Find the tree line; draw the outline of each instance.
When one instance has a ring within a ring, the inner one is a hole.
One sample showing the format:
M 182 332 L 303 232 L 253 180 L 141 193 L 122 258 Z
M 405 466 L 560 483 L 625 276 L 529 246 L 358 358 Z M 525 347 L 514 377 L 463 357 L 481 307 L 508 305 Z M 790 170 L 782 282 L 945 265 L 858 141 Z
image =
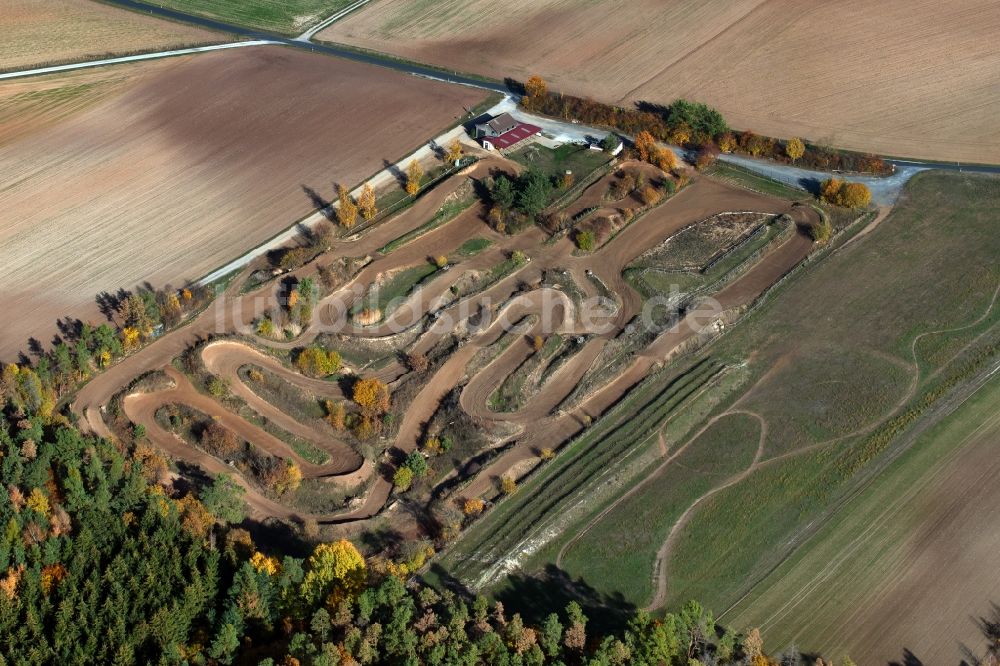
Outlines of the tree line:
M 744 154 L 821 170 L 837 170 L 884 175 L 892 172 L 892 166 L 876 155 L 855 153 L 810 143 L 794 138 L 784 141 L 752 132 L 732 130 L 718 111 L 707 105 L 680 99 L 666 106 L 641 101 L 633 107 L 618 106 L 552 91 L 540 77 L 532 76 L 525 84 L 508 78 L 507 83 L 512 89 L 523 91 L 522 105 L 528 110 L 554 117 L 618 130 L 634 137 L 645 130 L 658 140 L 700 151 L 717 150 Z

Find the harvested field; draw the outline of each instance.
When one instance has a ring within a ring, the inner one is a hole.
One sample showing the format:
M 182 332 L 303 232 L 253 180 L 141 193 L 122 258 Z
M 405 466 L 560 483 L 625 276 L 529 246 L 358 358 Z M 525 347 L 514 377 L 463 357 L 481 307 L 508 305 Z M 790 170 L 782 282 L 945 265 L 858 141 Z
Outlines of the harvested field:
M 7 0 L 0 15 L 0 70 L 21 69 L 42 64 L 97 59 L 111 54 L 122 55 L 138 51 L 158 50 L 192 45 L 226 41 L 227 36 L 191 26 L 157 19 L 89 0 Z
M 160 0 L 159 4 L 181 11 L 200 15 L 230 23 L 288 34 L 299 33 L 350 4 L 355 0 Z
M 334 181 L 353 185 L 405 155 L 479 102 L 483 94 L 468 88 L 430 82 L 376 68 L 278 48 L 256 47 L 110 70 L 127 72 L 128 80 L 97 101 L 79 94 L 88 107 L 80 112 L 59 111 L 67 116 L 16 139 L 0 131 L 0 173 L 5 174 L 0 189 L 0 259 L 6 267 L 0 290 L 0 307 L 10 315 L 0 345 L 0 357 L 10 359 L 32 335 L 47 343 L 58 318 L 68 316 L 97 321 L 96 292 L 130 288 L 146 280 L 155 286 L 195 279 L 266 240 L 315 208 L 312 192 L 330 200 Z M 0 108 L 11 95 L 6 90 L 44 89 L 39 81 L 0 86 Z M 55 90 L 77 77 L 47 77 Z M 367 120 L 363 133 L 352 120 L 363 114 Z
M 557 90 L 616 103 L 639 101 L 667 103 L 680 96 L 706 102 L 719 108 L 733 126 L 782 137 L 795 135 L 845 148 L 932 159 L 1000 162 L 1000 130 L 987 110 L 1000 105 L 1000 53 L 993 47 L 1000 28 L 1000 7 L 989 0 L 958 0 L 944 4 L 927 0 L 891 0 L 875 3 L 858 0 L 806 3 L 789 0 L 634 1 L 628 4 L 574 0 L 520 0 L 499 4 L 485 0 L 382 0 L 320 32 L 320 38 L 372 49 L 442 66 L 500 78 L 511 76 L 522 80 L 538 72 Z

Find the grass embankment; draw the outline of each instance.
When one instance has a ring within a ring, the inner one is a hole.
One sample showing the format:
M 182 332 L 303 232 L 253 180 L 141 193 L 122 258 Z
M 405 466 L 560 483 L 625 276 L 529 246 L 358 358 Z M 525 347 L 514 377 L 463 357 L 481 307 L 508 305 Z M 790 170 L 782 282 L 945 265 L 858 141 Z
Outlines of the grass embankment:
M 476 237 L 466 241 L 460 246 L 456 252 L 458 256 L 465 258 L 471 257 L 476 255 L 483 251 L 492 245 L 492 241 L 488 239 L 480 237 Z
M 356 314 L 366 308 L 377 308 L 382 311 L 383 317 L 387 317 L 392 310 L 393 306 L 397 306 L 420 285 L 425 283 L 441 270 L 428 262 L 404 269 L 393 275 L 383 284 L 371 290 L 368 295 L 354 306 L 351 313 Z
M 602 151 L 594 151 L 585 146 L 580 146 L 573 144 L 564 144 L 554 149 L 535 143 L 530 143 L 525 146 L 510 153 L 509 158 L 529 168 L 533 168 L 553 177 L 562 177 L 567 171 L 571 171 L 576 178 L 580 179 L 609 161 L 609 156 Z
M 813 199 L 810 194 L 804 190 L 798 189 L 781 182 L 756 174 L 749 170 L 739 166 L 721 161 L 717 161 L 707 169 L 706 173 L 731 184 L 764 194 L 795 201 L 801 201 Z
M 623 273 L 626 280 L 645 298 L 649 298 L 673 293 L 686 294 L 708 290 L 725 278 L 733 271 L 744 267 L 748 262 L 752 263 L 770 244 L 781 240 L 794 231 L 793 222 L 773 218 L 749 236 L 735 239 L 731 246 L 720 248 L 723 252 L 714 259 L 707 257 L 705 265 L 693 270 L 685 270 L 683 258 L 685 251 L 683 244 L 686 236 L 694 235 L 695 229 L 690 228 L 677 234 L 667 246 L 666 251 L 650 258 L 642 257 L 628 266 Z
M 512 412 L 522 409 L 539 390 L 541 377 L 543 372 L 551 361 L 563 346 L 563 337 L 557 334 L 549 336 L 544 342 L 542 348 L 529 356 L 510 374 L 506 377 L 489 398 L 489 407 L 496 412 Z

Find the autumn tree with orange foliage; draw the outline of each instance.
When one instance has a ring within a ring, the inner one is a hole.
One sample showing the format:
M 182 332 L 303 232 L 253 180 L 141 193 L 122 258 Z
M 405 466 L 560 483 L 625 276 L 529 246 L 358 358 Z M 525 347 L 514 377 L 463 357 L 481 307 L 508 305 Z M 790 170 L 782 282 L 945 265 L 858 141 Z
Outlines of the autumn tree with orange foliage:
M 405 188 L 408 195 L 414 196 L 419 192 L 421 181 L 424 175 L 424 171 L 417 160 L 413 159 L 409 164 L 407 170 L 407 180 Z
M 652 156 L 651 163 L 659 168 L 663 171 L 668 172 L 676 168 L 678 164 L 677 158 L 674 152 L 668 148 L 656 149 Z
M 353 200 L 347 188 L 342 185 L 338 185 L 339 207 L 337 213 L 338 220 L 344 228 L 349 229 L 353 227 L 357 219 L 358 207 Z
M 656 140 L 650 132 L 646 131 L 642 131 L 637 134 L 634 141 L 634 145 L 640 159 L 648 162 L 656 147 Z
M 465 499 L 463 506 L 463 513 L 467 516 L 473 516 L 481 514 L 485 506 L 483 500 L 476 498 Z
M 372 377 L 356 380 L 352 392 L 352 397 L 355 403 L 358 404 L 365 416 L 374 417 L 380 416 L 388 411 L 390 406 L 390 398 L 388 386 L 377 378 Z
M 820 186 L 820 190 L 819 194 L 821 199 L 827 202 L 836 204 L 841 189 L 843 185 L 843 181 L 836 178 L 830 178 L 823 181 Z
M 377 215 L 376 197 L 374 189 L 370 183 L 365 183 L 358 199 L 358 206 L 364 219 L 368 222 Z
M 456 137 L 449 145 L 446 154 L 446 161 L 450 163 L 454 163 L 461 159 L 463 152 L 463 147 L 461 141 Z
M 528 108 L 538 108 L 548 92 L 546 83 L 539 75 L 534 75 L 529 78 L 525 84 L 525 98 L 521 103 Z
M 837 203 L 842 206 L 850 208 L 865 208 L 870 204 L 872 195 L 870 189 L 862 183 L 854 182 L 847 182 L 841 188 L 839 194 Z

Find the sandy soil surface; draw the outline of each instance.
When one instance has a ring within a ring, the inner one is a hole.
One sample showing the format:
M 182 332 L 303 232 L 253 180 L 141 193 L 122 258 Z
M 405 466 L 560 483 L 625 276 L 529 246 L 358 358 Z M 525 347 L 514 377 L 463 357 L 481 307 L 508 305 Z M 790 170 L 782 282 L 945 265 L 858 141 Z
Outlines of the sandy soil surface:
M 930 159 L 1000 162 L 1000 130 L 987 110 L 1000 105 L 1000 54 L 994 46 L 1000 27 L 1000 6 L 990 0 L 956 0 L 944 4 L 930 0 L 837 0 L 817 4 L 792 0 L 635 0 L 626 4 L 577 0 L 517 0 L 499 4 L 485 0 L 379 0 L 320 33 L 318 38 L 379 50 L 454 69 L 523 80 L 538 72 L 560 91 L 614 102 L 649 101 L 665 104 L 681 96 L 716 105 L 733 126 L 781 137 L 798 136 L 847 148 Z
M 9 314 L 0 342 L 0 358 L 9 358 L 27 347 L 29 335 L 49 343 L 58 317 L 99 320 L 94 298 L 98 292 L 129 288 L 146 281 L 158 287 L 195 279 L 273 236 L 316 207 L 307 189 L 330 199 L 335 181 L 353 185 L 420 145 L 481 100 L 481 91 L 421 80 L 377 68 L 273 47 L 256 47 L 132 67 L 141 73 L 114 94 L 60 122 L 0 146 L 0 261 L 5 268 L 0 284 L 0 309 Z M 355 120 L 365 117 L 364 132 Z
M 109 54 L 122 55 L 138 51 L 160 50 L 175 47 L 226 41 L 226 36 L 196 27 L 157 19 L 89 0 L 5 0 L 0 15 L 0 69 L 20 69 L 47 63 L 92 60 Z

